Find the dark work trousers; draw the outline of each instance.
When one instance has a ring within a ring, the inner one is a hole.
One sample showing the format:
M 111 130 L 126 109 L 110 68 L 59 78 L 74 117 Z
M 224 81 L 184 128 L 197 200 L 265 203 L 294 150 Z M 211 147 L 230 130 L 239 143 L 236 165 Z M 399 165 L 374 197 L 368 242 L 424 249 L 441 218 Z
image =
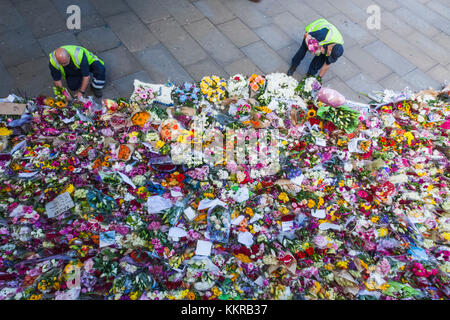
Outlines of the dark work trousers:
M 99 89 L 103 89 L 105 85 L 106 81 L 106 76 L 105 67 L 98 61 L 94 61 L 90 66 L 90 71 L 92 75 L 91 78 L 91 83 L 94 88 Z M 66 80 L 70 90 L 75 91 L 79 90 L 81 86 L 83 78 L 81 74 L 78 76 L 68 76 Z
M 315 56 L 311 62 L 310 67 L 309 65 L 308 75 L 315 76 L 320 70 L 326 61 L 327 58 L 325 54 L 322 54 L 318 56 Z M 297 52 L 294 56 L 292 60 L 291 67 L 293 67 L 296 69 L 303 59 L 308 49 L 306 45 L 305 40 L 303 40 L 302 44 Z

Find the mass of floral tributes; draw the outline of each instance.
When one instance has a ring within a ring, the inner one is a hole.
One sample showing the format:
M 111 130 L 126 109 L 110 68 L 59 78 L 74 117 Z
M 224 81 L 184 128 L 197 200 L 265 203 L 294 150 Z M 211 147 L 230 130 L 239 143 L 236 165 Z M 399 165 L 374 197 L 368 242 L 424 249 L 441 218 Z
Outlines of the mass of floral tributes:
M 136 80 L 130 99 L 104 100 L 99 105 L 91 97 L 73 101 L 66 90 L 55 88 L 54 96 L 17 101 L 28 104 L 24 115 L 0 115 L 0 299 L 106 299 L 139 300 L 184 299 L 194 300 L 263 299 L 449 299 L 450 218 L 448 148 L 448 135 L 450 127 L 448 90 L 397 93 L 385 90 L 379 102 L 366 105 L 354 103 L 312 77 L 299 82 L 285 74 L 275 73 L 267 75 L 236 75 L 226 79 L 215 76 L 204 77 L 199 83 L 169 84 L 148 84 Z M 237 144 L 233 139 L 217 145 L 212 132 L 241 132 L 245 129 L 266 130 L 271 136 L 270 144 Z M 236 162 L 223 151 L 234 147 L 237 154 L 246 155 L 252 147 L 259 152 L 276 151 L 279 170 L 265 175 L 263 169 L 271 164 L 269 158 Z M 206 154 L 215 156 L 216 162 L 204 162 Z

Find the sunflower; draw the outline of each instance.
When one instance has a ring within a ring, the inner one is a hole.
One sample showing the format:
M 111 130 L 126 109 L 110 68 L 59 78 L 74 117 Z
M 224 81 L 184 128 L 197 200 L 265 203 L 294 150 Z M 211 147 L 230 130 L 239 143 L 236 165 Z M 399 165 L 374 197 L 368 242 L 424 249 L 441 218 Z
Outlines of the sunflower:
M 314 109 L 310 109 L 307 113 L 307 119 L 314 118 L 316 115 L 316 111 Z
M 66 103 L 62 101 L 58 101 L 54 104 L 59 108 L 62 108 L 66 106 Z
M 52 106 L 53 106 L 55 102 L 53 98 L 47 98 L 44 100 L 44 104 L 51 107 Z

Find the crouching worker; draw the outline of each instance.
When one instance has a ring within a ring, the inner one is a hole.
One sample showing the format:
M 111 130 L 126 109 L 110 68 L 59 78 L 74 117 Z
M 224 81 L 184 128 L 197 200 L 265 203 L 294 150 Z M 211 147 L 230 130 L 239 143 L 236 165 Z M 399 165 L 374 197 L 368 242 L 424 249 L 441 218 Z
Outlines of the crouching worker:
M 106 81 L 104 62 L 95 55 L 83 47 L 74 45 L 67 45 L 59 48 L 50 54 L 50 63 L 49 65 L 52 77 L 54 81 L 54 85 L 58 87 L 63 87 L 61 79 L 66 78 L 68 89 L 78 92 L 74 95 L 79 98 L 85 95 L 87 87 L 91 78 L 90 74 L 92 73 L 92 77 L 91 88 L 95 96 L 98 98 L 102 97 L 102 89 L 104 88 Z

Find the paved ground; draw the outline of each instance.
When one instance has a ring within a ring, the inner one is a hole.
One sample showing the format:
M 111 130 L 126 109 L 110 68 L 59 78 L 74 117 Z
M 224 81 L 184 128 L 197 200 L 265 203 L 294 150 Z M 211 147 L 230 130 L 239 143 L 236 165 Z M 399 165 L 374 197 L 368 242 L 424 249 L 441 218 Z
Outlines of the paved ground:
M 416 89 L 431 87 L 439 88 L 443 81 L 450 78 L 450 1 L 443 0 L 263 0 L 259 3 L 240 0 L 0 0 L 0 97 L 10 92 L 31 96 L 51 92 L 51 79 L 48 68 L 48 54 L 60 45 L 79 44 L 98 54 L 106 62 L 108 84 L 104 92 L 107 97 L 128 97 L 132 90 L 132 82 L 135 78 L 149 82 L 163 83 L 169 79 L 177 82 L 199 80 L 202 76 L 214 74 L 227 77 L 236 73 L 250 74 L 254 72 L 266 74 L 277 71 L 286 72 L 307 24 L 320 17 L 325 17 L 339 28 L 345 39 L 344 57 L 334 64 L 325 77 L 326 84 L 340 91 L 350 99 L 358 100 L 359 93 L 385 88 L 401 89 L 407 86 Z M 67 6 L 77 4 L 81 9 L 81 30 L 68 30 L 66 26 Z M 368 30 L 366 8 L 373 3 L 381 8 L 381 29 L 377 31 Z M 310 59 L 305 59 L 294 76 L 299 79 L 305 75 Z

